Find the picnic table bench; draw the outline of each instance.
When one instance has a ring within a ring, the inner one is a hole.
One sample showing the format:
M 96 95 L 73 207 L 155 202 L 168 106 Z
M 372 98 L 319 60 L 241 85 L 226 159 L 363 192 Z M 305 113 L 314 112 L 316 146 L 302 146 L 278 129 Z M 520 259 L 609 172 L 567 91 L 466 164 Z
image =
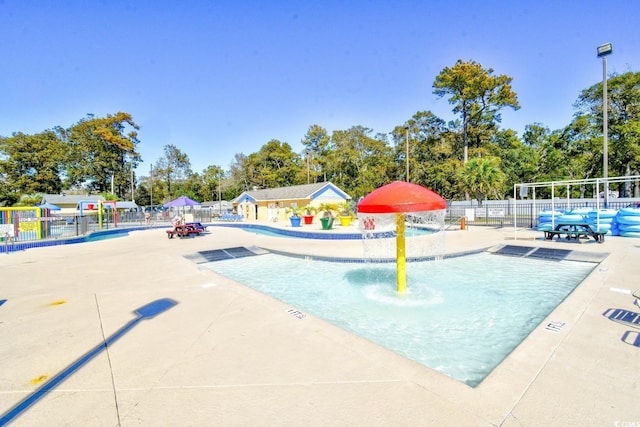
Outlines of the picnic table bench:
M 171 229 L 167 229 L 166 232 L 169 239 L 171 239 L 176 235 L 181 238 L 184 237 L 188 237 L 192 235 L 199 235 L 206 230 L 204 227 L 198 223 L 186 223 L 188 224 L 177 225 Z
M 582 237 L 587 237 L 585 238 L 593 237 L 596 242 L 600 243 L 604 242 L 606 231 L 594 231 L 589 223 L 579 223 L 575 224 L 557 224 L 554 230 L 544 230 L 545 240 L 552 240 L 554 236 L 558 236 L 558 238 L 565 236 L 567 240 L 573 239 L 577 240 Z

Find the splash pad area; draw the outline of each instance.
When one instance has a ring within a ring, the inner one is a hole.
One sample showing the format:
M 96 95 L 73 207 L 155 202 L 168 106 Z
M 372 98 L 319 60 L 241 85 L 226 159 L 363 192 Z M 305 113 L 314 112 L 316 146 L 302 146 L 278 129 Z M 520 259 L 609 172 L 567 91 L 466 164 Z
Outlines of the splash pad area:
M 291 305 L 297 310 L 302 310 L 473 387 L 477 386 L 594 268 L 595 263 L 507 257 L 483 252 L 444 259 L 444 220 L 446 202 L 432 191 L 410 183 L 394 182 L 371 193 L 358 203 L 358 218 L 363 244 L 363 260 L 333 260 L 268 253 L 253 257 L 249 263 L 242 258 L 203 263 L 207 268 Z M 408 237 L 408 231 L 415 229 L 430 231 Z
M 369 340 L 386 348 L 471 386 L 477 386 L 594 268 L 594 263 L 509 257 L 482 252 L 474 254 L 431 261 L 411 262 L 407 264 L 407 291 L 401 294 L 396 291 L 396 270 L 393 262 L 333 262 L 270 254 L 251 257 L 251 261 L 241 258 L 200 264 L 205 267 Z

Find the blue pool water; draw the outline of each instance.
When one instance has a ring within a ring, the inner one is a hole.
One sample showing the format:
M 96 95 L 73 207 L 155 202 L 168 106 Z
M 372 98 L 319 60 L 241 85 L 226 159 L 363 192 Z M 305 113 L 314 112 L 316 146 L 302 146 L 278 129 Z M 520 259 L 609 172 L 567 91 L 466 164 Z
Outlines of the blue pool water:
M 242 258 L 208 263 L 208 268 L 293 306 L 297 309 L 314 315 L 471 386 L 477 386 L 597 265 L 592 263 L 521 258 L 480 253 L 472 255 L 441 260 L 411 263 L 407 264 L 407 293 L 403 296 L 397 295 L 395 264 L 375 264 L 316 261 L 271 254 L 252 257 L 250 262 Z
M 109 232 L 96 232 L 88 235 L 85 239 L 86 242 L 92 242 L 106 240 L 116 238 L 123 237 L 128 235 L 128 231 L 124 230 L 123 231 Z

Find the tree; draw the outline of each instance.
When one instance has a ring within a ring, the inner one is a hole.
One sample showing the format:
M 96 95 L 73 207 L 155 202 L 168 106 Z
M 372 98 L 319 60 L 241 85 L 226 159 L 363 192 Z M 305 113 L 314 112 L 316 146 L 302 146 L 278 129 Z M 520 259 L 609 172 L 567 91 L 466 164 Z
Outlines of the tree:
M 370 137 L 371 130 L 360 126 L 355 126 L 345 131 L 341 130 L 334 131 L 331 137 L 331 142 L 324 161 L 327 166 L 326 174 L 328 179 L 356 199 L 389 182 L 388 176 L 394 172 L 392 152 L 386 141 L 379 135 L 374 138 Z
M 204 170 L 201 176 L 202 183 L 199 195 L 202 200 L 216 200 L 218 201 L 222 199 L 221 194 L 224 186 L 223 181 L 225 174 L 224 170 L 219 165 L 211 165 Z
M 324 163 L 330 142 L 330 137 L 325 128 L 314 124 L 309 127 L 307 132 L 301 142 L 305 148 L 303 154 L 306 165 L 306 183 L 317 182 L 320 177 L 324 180 L 326 180 L 324 176 L 325 165 Z
M 499 111 L 503 108 L 509 106 L 516 110 L 520 107 L 517 98 L 516 93 L 512 91 L 511 84 L 512 78 L 506 75 L 493 76 L 493 68 L 485 69 L 474 61 L 464 62 L 459 59 L 453 67 L 445 67 L 436 78 L 433 85 L 435 94 L 440 97 L 450 94 L 449 103 L 454 105 L 453 112 L 462 114 L 464 151 L 463 156 L 464 164 L 468 159 L 468 146 L 469 126 L 473 125 L 480 130 L 480 125 L 492 126 L 501 121 Z
M 251 188 L 252 176 L 254 175 L 253 166 L 249 161 L 249 157 L 241 153 L 237 153 L 234 157 L 234 162 L 231 164 L 229 174 L 229 186 L 237 195 Z
M 500 158 L 500 164 L 504 173 L 504 184 L 500 192 L 502 197 L 512 194 L 514 184 L 526 182 L 535 182 L 537 179 L 537 166 L 539 158 L 538 153 L 535 148 L 522 142 L 518 137 L 515 131 L 509 129 L 507 130 L 499 131 L 495 136 L 493 155 Z
M 109 114 L 103 118 L 94 118 L 90 116 L 81 120 L 64 132 L 64 138 L 69 144 L 69 163 L 66 173 L 70 185 L 83 185 L 92 190 L 104 192 L 110 189 L 112 181 L 117 193 L 120 197 L 125 197 L 131 183 L 131 169 L 135 167 L 141 159 L 135 148 L 139 142 L 137 138 L 137 131 L 139 127 L 128 113 L 119 112 L 114 115 Z
M 66 152 L 64 144 L 60 138 L 61 129 L 45 131 L 34 135 L 29 135 L 21 133 L 15 133 L 9 138 L 0 138 L 0 173 L 7 193 L 16 195 L 13 199 L 14 203 L 21 194 L 48 193 L 58 193 L 63 189 L 62 175 Z
M 299 155 L 292 151 L 291 146 L 276 139 L 272 139 L 260 148 L 258 152 L 249 156 L 250 161 L 254 164 L 254 168 L 255 174 L 253 178 L 253 184 L 261 188 L 273 188 L 282 187 L 299 184 L 296 180 L 302 168 L 301 168 Z
M 609 166 L 613 176 L 622 176 L 637 175 L 640 170 L 640 72 L 627 72 L 623 74 L 614 74 L 608 80 L 608 110 Z M 584 131 L 591 135 L 600 135 L 599 147 L 603 147 L 602 136 L 602 121 L 603 117 L 602 100 L 602 83 L 600 82 L 582 91 L 578 99 L 574 105 L 577 111 L 576 118 L 582 117 L 589 126 L 584 126 Z M 640 190 L 636 184 L 635 192 L 638 197 Z M 622 191 L 628 193 L 628 187 Z M 601 152 L 602 148 L 596 151 Z
M 172 144 L 164 145 L 164 156 L 157 160 L 154 170 L 154 178 L 158 178 L 164 184 L 166 192 L 164 197 L 170 199 L 177 197 L 176 189 L 179 184 L 184 184 L 187 179 L 192 173 L 190 161 L 187 155 Z
M 482 201 L 490 194 L 499 195 L 499 190 L 504 180 L 504 174 L 499 167 L 499 159 L 494 157 L 492 158 L 474 158 L 464 165 L 459 174 L 461 184 L 468 193 L 474 194 L 479 205 L 482 205 Z
M 406 178 L 406 161 L 407 129 L 409 134 L 409 168 L 410 182 L 426 186 L 444 197 L 451 198 L 456 194 L 455 183 L 455 172 L 458 168 L 458 160 L 453 156 L 454 132 L 446 122 L 429 111 L 416 113 L 404 126 L 398 126 L 390 133 L 395 144 L 395 160 L 398 179 Z
M 244 191 L 254 188 L 274 188 L 302 184 L 302 172 L 303 168 L 300 155 L 292 151 L 290 144 L 273 139 L 262 146 L 258 152 L 247 155 L 240 153 L 235 155 L 227 182 L 227 191 L 238 194 Z

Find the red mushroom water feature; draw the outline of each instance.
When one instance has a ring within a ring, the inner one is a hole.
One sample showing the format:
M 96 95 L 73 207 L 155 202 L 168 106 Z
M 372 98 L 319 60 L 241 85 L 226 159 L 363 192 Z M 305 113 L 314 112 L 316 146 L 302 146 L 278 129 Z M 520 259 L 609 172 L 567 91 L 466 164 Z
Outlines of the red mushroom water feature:
M 446 201 L 436 193 L 422 186 L 402 181 L 396 181 L 375 190 L 361 200 L 357 206 L 357 214 L 383 214 L 396 213 L 396 241 L 397 275 L 397 293 L 404 293 L 406 289 L 406 257 L 405 234 L 405 214 L 446 209 Z M 375 223 L 365 224 L 365 229 L 375 228 Z

